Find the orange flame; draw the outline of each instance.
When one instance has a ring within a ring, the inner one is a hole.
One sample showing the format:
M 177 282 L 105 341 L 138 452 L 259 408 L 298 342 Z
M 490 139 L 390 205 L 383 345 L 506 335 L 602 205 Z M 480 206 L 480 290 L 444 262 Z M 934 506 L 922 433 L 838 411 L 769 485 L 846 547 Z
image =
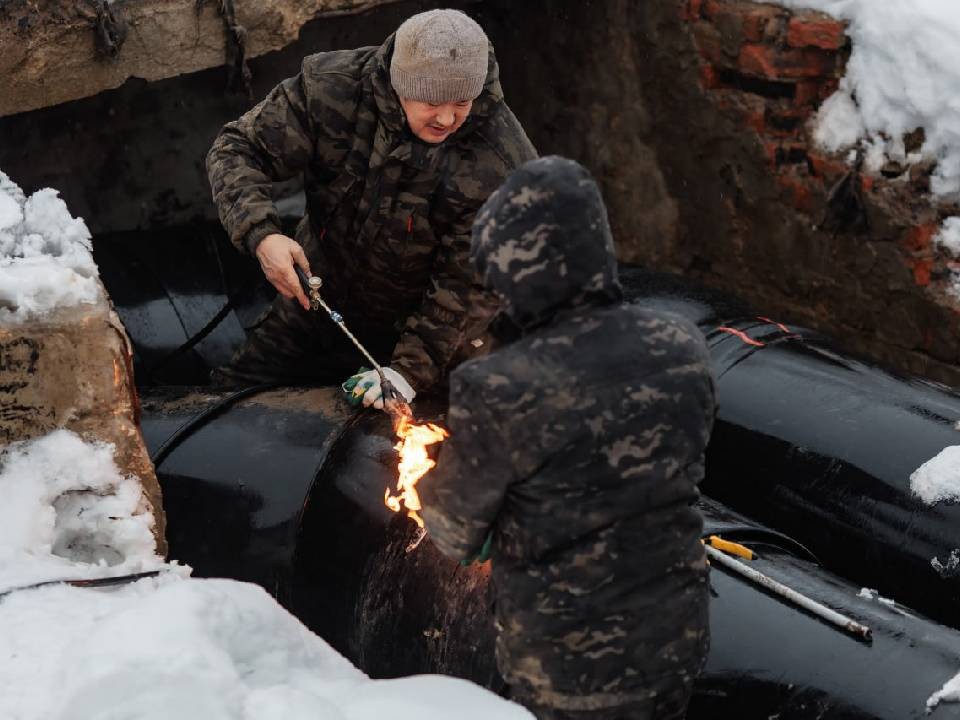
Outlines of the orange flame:
M 400 512 L 404 506 L 407 510 L 407 514 L 423 529 L 424 524 L 419 512 L 422 507 L 416 486 L 422 476 L 434 467 L 437 463 L 428 456 L 427 447 L 442 441 L 449 436 L 448 432 L 435 424 L 429 423 L 421 425 L 414 424 L 410 418 L 401 418 L 395 430 L 399 441 L 395 447 L 401 457 L 398 465 L 399 475 L 394 495 L 389 488 L 385 491 L 384 502 L 393 512 Z

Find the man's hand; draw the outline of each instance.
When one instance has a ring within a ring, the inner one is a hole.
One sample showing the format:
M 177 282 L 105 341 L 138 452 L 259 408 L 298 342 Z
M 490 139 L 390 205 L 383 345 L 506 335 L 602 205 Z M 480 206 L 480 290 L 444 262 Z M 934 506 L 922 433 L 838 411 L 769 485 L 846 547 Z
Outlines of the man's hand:
M 266 235 L 257 246 L 256 256 L 266 277 L 283 297 L 297 300 L 305 310 L 310 310 L 310 303 L 300 284 L 294 269 L 295 262 L 308 276 L 312 275 L 308 262 L 302 248 L 296 241 L 282 234 Z

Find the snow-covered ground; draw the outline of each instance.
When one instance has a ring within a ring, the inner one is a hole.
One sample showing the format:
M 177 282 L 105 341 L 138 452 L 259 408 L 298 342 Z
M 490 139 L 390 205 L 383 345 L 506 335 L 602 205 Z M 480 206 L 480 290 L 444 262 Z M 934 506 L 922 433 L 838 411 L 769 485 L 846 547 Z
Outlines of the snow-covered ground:
M 57 430 L 43 437 L 7 446 L 0 457 L 0 720 L 369 720 L 530 719 L 529 712 L 467 681 L 441 676 L 422 676 L 390 680 L 370 680 L 256 586 L 232 581 L 191 579 L 188 568 L 166 562 L 156 554 L 152 515 L 147 511 L 139 481 L 118 471 L 111 444 L 88 442 L 68 430 Z M 85 223 L 72 217 L 54 190 L 40 190 L 29 199 L 0 171 L 0 327 L 36 318 L 53 309 L 98 301 L 100 290 Z M 109 577 L 155 571 L 158 575 L 108 589 L 82 588 L 59 584 L 24 588 L 49 581 Z
M 88 442 L 62 429 L 37 440 L 12 444 L 1 457 L 0 484 L 5 500 L 0 506 L 0 720 L 169 720 L 381 720 L 385 715 L 398 720 L 529 718 L 528 712 L 466 681 L 437 675 L 372 682 L 255 585 L 231 581 L 190 579 L 188 568 L 165 563 L 156 555 L 150 515 L 140 511 L 141 491 L 135 479 L 122 477 L 114 463 L 112 446 Z M 20 590 L 12 589 L 49 580 L 113 576 L 152 570 L 161 575 L 107 590 L 56 585 Z

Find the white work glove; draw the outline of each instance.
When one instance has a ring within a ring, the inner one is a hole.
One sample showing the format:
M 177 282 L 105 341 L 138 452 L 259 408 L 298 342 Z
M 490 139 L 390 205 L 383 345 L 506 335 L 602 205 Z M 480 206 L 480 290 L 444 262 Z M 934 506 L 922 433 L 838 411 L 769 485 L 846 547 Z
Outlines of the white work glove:
M 363 368 L 341 385 L 342 389 L 347 396 L 347 401 L 352 405 L 361 404 L 365 407 L 373 407 L 379 410 L 383 410 L 383 396 L 379 373 L 375 370 L 369 370 Z M 411 403 L 417 394 L 401 374 L 391 368 L 387 367 L 382 369 L 386 378 L 404 398 L 407 403 Z

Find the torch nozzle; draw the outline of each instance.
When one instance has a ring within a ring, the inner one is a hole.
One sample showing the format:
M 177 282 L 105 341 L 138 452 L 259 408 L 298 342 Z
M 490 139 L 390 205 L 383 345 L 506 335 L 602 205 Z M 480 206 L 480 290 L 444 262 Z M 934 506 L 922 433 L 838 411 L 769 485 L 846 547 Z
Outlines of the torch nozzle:
M 402 421 L 413 421 L 413 413 L 410 406 L 404 397 L 386 377 L 381 368 L 378 368 L 381 384 L 381 390 L 383 401 L 384 409 L 391 418 L 395 429 Z

